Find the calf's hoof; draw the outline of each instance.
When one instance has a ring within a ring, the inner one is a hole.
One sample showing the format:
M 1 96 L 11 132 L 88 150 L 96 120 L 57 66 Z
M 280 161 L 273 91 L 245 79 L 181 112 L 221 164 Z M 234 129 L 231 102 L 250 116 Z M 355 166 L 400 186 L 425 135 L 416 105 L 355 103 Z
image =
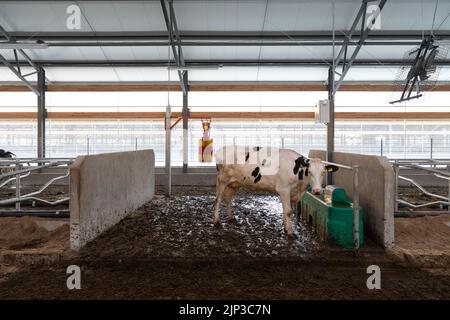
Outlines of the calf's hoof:
M 292 233 L 287 232 L 289 233 L 287 234 L 289 239 L 297 239 L 298 237 L 295 233 L 291 232 Z
M 297 236 L 292 229 L 287 229 L 285 228 L 284 230 L 286 233 L 289 239 L 296 239 L 297 237 Z
M 231 218 L 227 218 L 227 223 L 231 224 L 235 223 L 236 220 L 232 217 Z
M 219 228 L 221 226 L 220 221 L 221 220 L 214 220 L 213 223 L 214 227 Z

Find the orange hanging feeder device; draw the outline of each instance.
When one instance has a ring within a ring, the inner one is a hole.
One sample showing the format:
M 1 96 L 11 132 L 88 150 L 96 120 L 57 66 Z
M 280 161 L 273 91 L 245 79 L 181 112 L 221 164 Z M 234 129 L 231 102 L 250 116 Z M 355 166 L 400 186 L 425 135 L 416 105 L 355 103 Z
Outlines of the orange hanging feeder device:
M 202 138 L 199 141 L 199 152 L 198 154 L 199 158 L 199 162 L 212 162 L 213 158 L 213 139 L 210 138 L 211 120 L 212 119 L 203 120 L 202 118 L 201 123 L 202 121 L 203 134 Z

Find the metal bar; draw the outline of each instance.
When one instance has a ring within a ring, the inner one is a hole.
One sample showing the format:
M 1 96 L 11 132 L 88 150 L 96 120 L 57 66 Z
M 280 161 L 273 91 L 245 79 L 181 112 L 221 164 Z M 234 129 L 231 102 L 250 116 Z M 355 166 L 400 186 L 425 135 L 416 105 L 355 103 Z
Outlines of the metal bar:
M 39 96 L 39 91 L 26 79 L 13 67 L 11 63 L 0 54 L 0 62 L 2 63 L 14 73 L 29 89 L 37 95 Z
M 171 20 L 172 26 L 172 33 L 175 37 L 176 43 L 178 50 L 178 65 L 180 66 L 184 66 L 184 56 L 182 51 L 181 42 L 181 41 L 177 24 L 177 22 L 173 5 L 173 0 L 169 0 L 169 7 Z
M 60 205 L 66 203 L 70 201 L 70 198 L 68 197 L 59 200 L 51 201 L 50 201 L 35 197 L 28 197 L 22 196 L 20 199 L 14 198 L 0 201 L 0 205 L 6 205 L 14 203 L 14 202 L 19 203 L 31 201 L 38 202 L 45 205 L 50 206 L 55 206 Z
M 23 49 L 20 49 L 18 50 L 19 52 L 30 65 L 37 71 L 39 70 L 39 68 L 31 59 L 25 52 Z
M 76 158 L 48 158 L 44 159 L 36 158 L 21 158 L 9 159 L 3 158 L 5 159 L 0 159 L 0 164 L 4 163 L 7 164 L 13 164 L 17 162 L 22 163 L 52 163 L 57 162 L 60 164 L 68 164 L 72 163 L 75 159 Z
M 421 191 L 426 195 L 440 199 L 448 201 L 450 200 L 446 197 L 435 194 L 428 191 L 423 187 L 415 181 L 413 179 L 407 178 L 403 176 L 398 176 L 399 179 L 406 181 L 414 185 Z
M 395 211 L 398 211 L 398 200 L 397 202 L 398 196 L 398 185 L 399 171 L 399 167 L 396 162 L 393 167 L 394 169 L 395 180 L 394 181 L 394 196 L 395 202 L 394 200 L 395 206 Z
M 335 85 L 334 72 L 333 67 L 330 67 L 328 71 L 328 82 L 327 87 L 328 91 L 329 111 L 329 121 L 327 124 L 327 146 L 326 161 L 331 162 L 333 161 L 334 143 L 335 118 L 334 97 L 334 83 Z M 332 185 L 333 181 L 332 173 L 328 173 L 327 178 L 327 183 Z
M 2 35 L 9 41 L 7 42 L 11 42 L 13 40 L 12 38 L 4 28 L 0 25 L 0 33 L 2 33 Z
M 16 210 L 21 210 L 21 206 L 20 202 L 21 196 L 21 177 L 20 173 L 16 175 L 16 197 L 18 200 L 15 204 Z M 20 165 L 18 162 L 16 165 L 16 172 L 20 171 Z
M 178 31 L 176 19 L 174 10 L 172 0 L 168 0 L 169 6 L 169 14 L 167 11 L 166 3 L 165 5 L 166 0 L 160 0 L 163 16 L 165 21 L 169 36 L 169 40 L 177 67 L 181 67 L 184 66 L 184 57 L 182 52 L 181 41 Z M 184 71 L 178 71 L 179 80 L 180 82 L 181 88 L 184 94 L 187 94 L 188 89 L 184 81 Z M 177 43 L 175 46 L 175 42 Z
M 15 179 L 16 181 L 16 177 L 12 177 L 14 178 L 11 178 L 7 180 L 0 183 L 0 188 L 1 188 L 6 185 L 14 181 Z M 30 176 L 31 172 L 29 172 L 25 174 L 21 176 L 20 175 L 20 179 L 26 178 L 26 177 Z
M 434 174 L 435 177 L 440 178 L 445 180 L 450 181 L 450 177 L 446 177 L 438 174 Z
M 360 238 L 359 211 L 360 211 L 359 204 L 359 192 L 358 179 L 359 167 L 357 166 L 353 166 L 353 199 L 354 221 L 354 253 L 357 257 L 358 256 L 360 252 L 360 243 L 359 236 Z
M 450 177 L 450 173 L 448 173 L 434 169 L 421 167 L 421 166 L 413 164 L 402 164 L 402 166 L 412 168 L 418 169 L 441 175 L 448 177 Z
M 169 36 L 169 41 L 174 57 L 175 60 L 178 64 L 179 59 L 177 50 L 174 45 L 173 34 L 173 27 L 171 19 L 167 10 L 166 3 L 165 5 L 166 0 L 160 0 L 162 10 L 164 19 Z
M 15 58 L 17 63 L 18 71 L 21 75 L 20 67 L 20 63 L 17 54 L 18 51 L 30 66 L 31 65 L 36 71 L 36 72 L 40 69 L 25 52 L 23 49 L 19 48 L 20 49 L 14 50 Z M 15 38 L 10 36 L 6 30 L 0 25 L 0 33 L 2 33 L 5 38 L 10 42 L 16 42 Z M 26 75 L 23 75 L 24 78 L 29 75 L 33 74 L 35 73 L 30 73 Z M 30 37 L 28 40 L 34 37 Z M 49 81 L 47 78 L 45 80 Z
M 171 124 L 170 128 L 171 130 L 182 120 L 181 116 L 180 118 L 176 118 L 178 119 L 172 124 Z
M 370 27 L 366 27 L 360 37 L 358 43 L 353 52 L 350 58 L 347 63 L 345 68 L 342 72 L 342 74 L 337 82 L 334 87 L 334 93 L 337 91 L 344 80 L 346 75 L 351 67 L 363 44 L 367 38 L 370 31 Z M 386 0 L 380 0 L 380 1 L 378 5 L 380 11 L 380 13 L 383 8 L 386 2 Z M 362 7 L 366 8 L 367 3 L 366 0 L 363 0 L 363 2 Z M 357 16 L 356 23 L 359 21 L 360 17 Z M 351 38 L 347 40 L 351 41 Z
M 209 60 L 185 60 L 185 68 L 198 68 L 214 66 L 242 66 L 246 67 L 251 66 L 267 66 L 280 67 L 284 66 L 288 67 L 293 66 L 328 66 L 332 64 L 332 60 L 316 59 L 265 59 L 261 60 L 253 59 L 213 59 Z M 84 66 L 89 67 L 113 67 L 134 67 L 139 66 L 146 67 L 169 68 L 179 67 L 174 63 L 168 64 L 167 60 L 162 60 L 111 60 L 107 61 L 101 60 L 38 60 L 34 61 L 43 67 L 80 67 Z M 399 59 L 382 59 L 378 60 L 372 59 L 359 59 L 353 61 L 352 65 L 359 66 L 378 66 L 382 65 L 386 67 L 397 66 L 403 66 L 406 61 Z M 450 66 L 450 59 L 445 59 L 436 61 L 436 65 L 441 66 Z M 28 65 L 26 61 L 19 61 L 20 65 Z M 10 64 L 14 64 L 14 61 L 6 60 Z M 410 98 L 415 98 L 415 96 Z
M 353 167 L 349 166 L 336 163 L 327 161 L 322 161 L 322 163 L 329 165 L 333 165 L 343 169 L 349 170 L 353 170 Z
M 183 127 L 183 170 L 182 168 L 183 173 L 187 173 L 188 169 L 189 149 L 189 115 L 188 93 L 184 94 L 183 95 L 183 107 L 182 111 Z M 186 82 L 187 82 L 187 70 L 184 74 L 185 79 L 182 80 Z
M 294 40 L 290 39 L 286 40 L 268 41 L 262 41 L 258 40 L 226 41 L 183 41 L 182 43 L 183 47 L 190 46 L 194 46 L 198 47 L 207 46 L 258 46 L 331 46 L 333 42 L 327 41 L 310 41 Z M 169 42 L 160 40 L 150 41 L 134 41 L 136 40 L 110 41 L 76 41 L 54 42 L 47 42 L 48 47 L 124 47 L 141 47 L 139 46 L 150 47 L 155 46 L 166 47 L 171 44 Z M 417 46 L 421 44 L 421 41 L 374 41 L 366 40 L 363 44 L 367 46 Z M 349 46 L 355 46 L 359 44 L 355 42 L 351 42 L 346 45 Z M 344 42 L 340 41 L 335 43 L 338 46 L 343 46 Z
M 5 205 L 9 204 L 16 203 L 16 205 L 22 201 L 33 199 L 48 204 L 54 203 L 52 202 L 45 202 L 46 201 L 41 199 L 35 198 L 33 197 L 40 194 L 52 184 L 56 181 L 66 178 L 70 175 L 68 171 L 65 175 L 56 177 L 50 180 L 46 183 L 39 190 L 20 196 L 20 193 L 14 198 L 3 200 L 0 201 L 0 205 Z M 20 190 L 20 179 L 18 184 Z M 17 210 L 20 210 L 20 205 L 19 208 L 16 207 Z
M 101 43 L 107 41 L 131 41 L 135 42 L 140 41 L 163 41 L 167 40 L 167 33 L 162 31 L 113 31 L 79 32 L 72 31 L 58 32 L 35 30 L 23 32 L 17 31 L 9 31 L 9 35 L 13 37 L 17 41 L 25 41 L 31 38 L 47 42 L 56 41 L 60 42 L 73 41 L 88 41 Z M 185 41 L 209 41 L 213 42 L 220 41 L 293 41 L 330 41 L 332 37 L 331 31 L 313 31 L 283 30 L 281 31 L 207 31 L 203 32 L 199 31 L 180 31 L 180 36 Z M 422 43 L 422 30 L 373 30 L 368 38 L 371 41 L 418 41 L 413 45 Z M 434 34 L 441 39 L 446 39 L 450 38 L 450 30 L 440 30 Z M 336 40 L 344 42 L 348 32 L 336 35 Z M 358 39 L 361 35 L 359 30 L 353 32 L 352 39 Z M 430 30 L 424 29 L 424 33 L 429 34 Z
M 43 211 L 39 211 L 35 210 L 37 211 L 0 211 L 0 217 L 16 217 L 31 216 L 35 217 L 56 218 L 69 218 L 70 216 L 70 211 L 66 210 L 49 211 L 47 210 Z
M 20 69 L 20 64 L 18 63 L 19 61 L 17 53 L 17 50 L 13 50 L 15 61 L 16 61 L 16 65 L 18 73 L 22 75 L 21 68 Z
M 38 73 L 35 71 L 33 72 L 31 72 L 23 75 L 23 77 L 27 77 Z
M 165 194 L 170 197 L 171 195 L 171 108 L 169 104 L 166 108 L 165 119 L 165 174 L 166 178 L 165 185 Z
M 45 72 L 41 66 L 38 70 L 37 79 L 37 88 L 39 93 L 37 101 L 37 137 L 38 141 L 37 152 L 37 158 L 45 158 L 46 154 L 45 150 L 46 138 L 46 124 L 47 112 L 45 102 L 45 93 L 46 89 L 45 80 Z
M 430 138 L 430 159 L 433 159 L 433 138 Z
M 435 201 L 422 204 L 416 205 L 406 201 L 405 200 L 397 199 L 398 202 L 406 206 L 413 208 L 421 208 L 430 206 L 439 204 L 448 205 L 449 205 L 449 202 L 447 201 Z
M 359 10 L 353 22 L 349 32 L 345 33 L 344 40 L 344 41 L 340 50 L 338 54 L 335 59 L 336 63 L 336 65 L 338 65 L 342 56 L 346 50 L 349 43 L 349 39 L 351 39 L 356 29 L 356 27 L 362 15 L 365 14 L 364 5 L 364 1 L 361 5 Z
M 34 167 L 26 168 L 28 169 L 20 169 L 19 171 L 15 171 L 11 173 L 2 174 L 0 175 L 0 179 L 6 178 L 11 176 L 15 176 L 17 174 L 21 174 L 30 172 L 35 171 L 41 170 L 45 168 L 47 168 L 59 166 L 67 163 L 54 162 L 52 163 L 51 163 Z

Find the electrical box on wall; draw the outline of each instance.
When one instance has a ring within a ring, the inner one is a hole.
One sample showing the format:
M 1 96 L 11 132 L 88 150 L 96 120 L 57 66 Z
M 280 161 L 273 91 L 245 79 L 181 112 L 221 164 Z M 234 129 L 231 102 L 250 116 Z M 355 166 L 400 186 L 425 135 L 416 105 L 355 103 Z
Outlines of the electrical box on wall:
M 315 122 L 317 123 L 321 123 L 326 124 L 330 122 L 329 111 L 330 109 L 329 100 L 319 100 L 316 104 L 314 112 Z

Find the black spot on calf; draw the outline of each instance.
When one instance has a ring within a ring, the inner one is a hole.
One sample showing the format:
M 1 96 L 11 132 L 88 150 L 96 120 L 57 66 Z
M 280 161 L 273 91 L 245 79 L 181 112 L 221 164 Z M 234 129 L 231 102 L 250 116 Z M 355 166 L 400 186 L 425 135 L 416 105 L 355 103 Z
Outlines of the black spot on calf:
M 245 158 L 245 162 L 247 162 L 249 158 L 249 152 L 247 152 Z
M 297 174 L 301 166 L 302 167 L 309 167 L 309 159 L 305 159 L 305 158 L 303 155 L 295 160 L 295 165 L 293 170 L 294 174 Z
M 302 180 L 303 178 L 303 169 L 302 169 L 298 172 L 298 176 L 299 180 Z
M 257 167 L 251 172 L 253 173 L 251 173 L 253 177 L 255 177 L 254 183 L 256 183 L 260 181 L 262 177 L 260 173 L 260 169 L 261 168 Z
M 305 176 L 308 176 L 309 170 L 308 172 L 308 168 L 306 168 L 305 172 Z

